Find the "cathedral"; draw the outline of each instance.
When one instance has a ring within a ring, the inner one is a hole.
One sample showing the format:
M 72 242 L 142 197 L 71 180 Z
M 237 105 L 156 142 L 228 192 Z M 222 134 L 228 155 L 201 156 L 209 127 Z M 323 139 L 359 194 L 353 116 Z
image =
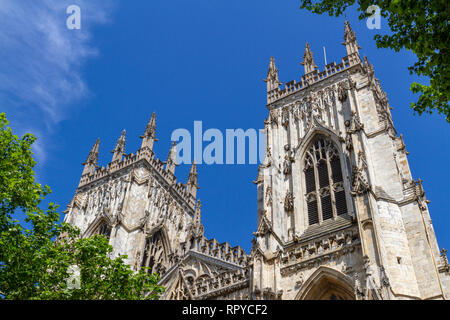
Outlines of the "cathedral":
M 175 176 L 176 160 L 176 144 L 172 145 L 166 161 L 161 161 L 152 151 L 156 136 L 156 114 L 152 115 L 143 135 L 141 148 L 134 153 L 125 154 L 126 131 L 122 132 L 112 153 L 112 161 L 105 167 L 97 166 L 99 139 L 94 145 L 86 161 L 75 195 L 68 206 L 64 221 L 80 228 L 83 237 L 99 234 L 106 235 L 116 254 L 127 254 L 127 262 L 135 271 L 144 266 L 160 275 L 159 283 L 166 288 L 162 299 L 194 299 L 365 300 L 417 300 L 450 298 L 450 268 L 445 250 L 438 247 L 421 179 L 414 180 L 409 167 L 406 148 L 402 135 L 398 136 L 394 126 L 387 97 L 367 58 L 361 59 L 355 34 L 347 21 L 344 28 L 345 57 L 339 63 L 331 62 L 320 72 L 307 43 L 303 58 L 304 73 L 300 81 L 280 82 L 275 60 L 271 57 L 266 79 L 268 115 L 264 122 L 266 149 L 264 161 L 260 165 L 254 182 L 257 192 L 257 229 L 253 234 L 251 253 L 247 253 L 239 246 L 234 247 L 205 237 L 201 217 L 201 202 L 197 199 L 198 179 L 196 164 L 192 166 L 186 183 L 179 182 Z

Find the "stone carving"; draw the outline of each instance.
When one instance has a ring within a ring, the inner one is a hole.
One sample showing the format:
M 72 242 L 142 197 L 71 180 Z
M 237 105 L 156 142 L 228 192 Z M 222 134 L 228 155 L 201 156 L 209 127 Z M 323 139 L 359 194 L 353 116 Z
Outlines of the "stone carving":
M 348 96 L 347 93 L 347 89 L 344 83 L 345 82 L 340 82 L 337 87 L 338 99 L 341 103 L 345 102 L 346 101 Z
M 345 124 L 347 128 L 347 132 L 351 134 L 352 134 L 361 130 L 364 129 L 364 125 L 362 124 L 361 123 L 359 116 L 355 113 L 357 112 L 352 112 L 352 115 L 350 120 L 347 120 Z
M 342 268 L 341 269 L 342 273 L 347 274 L 352 274 L 354 272 L 353 267 L 348 265 L 348 264 L 345 260 L 344 258 L 342 265 Z
M 361 167 L 365 169 L 367 168 L 367 162 L 366 157 L 364 151 L 359 151 L 358 154 L 358 162 Z
M 267 158 L 270 158 L 272 156 L 271 149 L 272 148 L 268 147 L 266 149 L 266 154 Z
M 352 139 L 351 134 L 350 135 L 347 131 L 345 138 L 345 139 L 344 143 L 345 141 L 346 150 L 349 151 L 353 150 L 353 143 Z
M 381 277 L 380 275 L 381 285 L 383 287 L 388 287 L 390 286 L 390 282 L 385 270 L 384 266 L 380 266 L 380 271 Z
M 409 153 L 406 149 L 405 142 L 404 144 L 403 134 L 400 134 L 399 138 L 398 139 L 398 145 L 399 143 L 397 150 L 400 151 L 404 152 L 407 156 Z
M 278 126 L 279 109 L 273 109 L 271 111 L 270 109 L 269 119 L 271 120 L 269 120 L 272 126 Z
M 134 266 L 134 270 L 139 270 L 140 267 L 142 262 L 141 261 L 141 253 L 142 252 L 138 251 L 135 258 Z
M 263 183 L 263 175 L 261 171 L 261 165 L 259 165 L 258 168 L 257 178 L 252 182 L 257 185 L 261 183 L 262 181 Z
M 298 279 L 295 284 L 296 288 L 300 288 L 304 282 L 304 277 L 303 273 L 300 273 L 298 277 Z
M 370 186 L 368 182 L 367 181 L 365 170 L 363 167 L 353 166 L 352 175 L 353 176 L 352 183 L 352 189 L 351 193 L 354 195 L 360 195 L 370 190 Z
M 443 272 L 447 274 L 450 274 L 450 265 L 448 261 L 447 252 L 447 250 L 443 248 L 442 248 L 440 252 L 441 264 L 441 265 L 439 268 L 439 272 Z
M 267 216 L 267 212 L 265 210 L 261 212 L 261 218 L 259 224 L 257 228 L 257 232 L 255 232 L 252 234 L 256 237 L 264 236 L 265 235 L 271 231 L 272 227 L 272 225 L 270 221 Z
M 370 258 L 366 255 L 363 258 L 364 262 L 363 266 L 365 274 L 366 277 L 370 277 L 372 275 L 372 271 Z
M 301 65 L 303 65 L 305 70 L 305 74 L 307 74 L 314 71 L 317 67 L 314 62 L 313 54 L 308 43 L 306 43 L 303 59 L 303 62 L 301 62 Z
M 297 244 L 291 247 L 281 255 L 281 264 L 282 262 L 281 274 L 287 276 L 292 273 L 309 267 L 318 264 L 324 264 L 328 261 L 332 261 L 342 256 L 350 254 L 360 247 L 360 241 L 358 237 L 358 233 L 356 228 L 352 227 L 344 232 L 333 233 L 325 237 L 311 240 L 307 242 Z
M 290 107 L 286 106 L 282 108 L 282 123 L 283 127 L 287 128 L 289 125 L 289 108 Z
M 413 180 L 412 183 L 414 184 L 413 187 L 413 197 L 417 202 L 419 206 L 419 208 L 423 211 L 427 210 L 427 205 L 430 201 L 426 198 L 424 189 L 422 184 L 423 180 L 419 179 L 417 181 Z
M 271 187 L 267 187 L 266 189 L 265 198 L 267 199 L 266 202 L 266 206 L 270 207 L 272 204 L 272 189 Z
M 441 258 L 444 265 L 448 265 L 447 250 L 444 248 L 442 248 L 440 252 L 441 254 Z
M 294 197 L 292 193 L 293 192 L 288 191 L 286 194 L 284 201 L 284 208 L 286 212 L 293 212 L 294 208 L 294 204 L 293 199 L 294 201 Z
M 292 114 L 296 122 L 297 121 L 303 119 L 303 114 L 301 110 L 301 105 L 300 101 L 296 101 L 293 106 L 292 110 Z
M 267 75 L 267 78 L 263 81 L 267 83 L 267 92 L 269 92 L 280 87 L 278 86 L 282 84 L 279 80 L 278 75 L 278 69 L 276 68 L 275 61 L 274 57 L 271 57 L 270 60 L 269 67 Z
M 112 154 L 113 152 L 113 157 L 112 162 L 116 161 L 120 161 L 123 155 L 125 154 L 126 130 L 123 130 L 121 135 L 117 142 L 115 147 L 114 150 L 111 151 Z
M 319 123 L 323 124 L 322 108 L 320 107 L 320 103 L 318 98 L 317 95 L 313 95 L 311 98 L 311 113 L 312 117 L 315 117 L 319 122 Z
M 289 145 L 285 145 L 284 150 L 285 148 L 285 158 L 283 164 L 283 171 L 284 175 L 288 175 L 292 173 L 291 172 L 292 162 L 294 162 L 294 157 L 291 150 Z
M 355 274 L 354 279 L 355 285 L 354 283 L 355 293 L 356 300 L 364 300 L 364 291 L 361 285 L 358 274 Z

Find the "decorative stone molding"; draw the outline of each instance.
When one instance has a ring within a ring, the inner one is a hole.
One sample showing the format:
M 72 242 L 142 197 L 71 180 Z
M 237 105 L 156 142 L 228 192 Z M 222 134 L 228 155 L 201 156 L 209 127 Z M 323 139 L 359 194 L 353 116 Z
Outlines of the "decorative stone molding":
M 282 108 L 282 116 L 281 114 L 282 122 L 282 126 L 286 128 L 289 126 L 289 108 L 290 107 L 286 106 Z
M 397 151 L 400 151 L 407 155 L 410 153 L 406 150 L 406 147 L 404 143 L 403 136 L 403 134 L 399 134 L 401 135 L 398 138 L 398 146 Z
M 269 120 L 270 124 L 273 126 L 274 126 L 278 127 L 278 123 L 279 111 L 278 109 L 272 109 L 271 111 L 270 109 Z
M 354 251 L 355 249 L 360 247 L 360 242 L 357 229 L 355 228 L 350 228 L 324 237 L 311 240 L 307 242 L 291 246 L 284 251 L 281 255 L 281 267 L 280 271 L 283 276 L 296 272 L 305 268 L 312 267 L 326 263 L 327 261 L 339 259 L 338 258 Z
M 224 272 L 219 274 L 214 277 L 199 280 L 192 285 L 192 290 L 193 296 L 197 299 L 201 300 L 210 299 L 217 296 L 223 296 L 242 289 L 248 288 L 249 284 L 249 272 L 248 268 L 245 268 L 234 271 Z

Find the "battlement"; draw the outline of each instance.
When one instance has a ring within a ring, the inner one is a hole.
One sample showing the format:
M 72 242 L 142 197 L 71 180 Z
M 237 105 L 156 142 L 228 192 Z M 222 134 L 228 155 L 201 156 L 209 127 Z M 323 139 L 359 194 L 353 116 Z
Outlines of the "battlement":
M 191 242 L 186 242 L 182 244 L 182 255 L 186 254 L 190 250 L 200 253 L 200 254 L 209 256 L 223 261 L 232 264 L 242 267 L 246 267 L 248 262 L 248 257 L 242 247 L 238 246 L 232 247 L 228 242 L 220 243 L 215 239 L 206 239 L 204 236 L 191 239 Z
M 90 153 L 87 161 L 83 164 L 85 167 L 78 186 L 79 189 L 113 174 L 126 168 L 133 167 L 137 162 L 144 161 L 150 166 L 152 173 L 157 173 L 178 196 L 185 200 L 192 209 L 195 207 L 196 193 L 191 186 L 190 190 L 187 185 L 177 181 L 173 167 L 169 168 L 166 163 L 157 158 L 152 150 L 153 144 L 157 140 L 155 137 L 155 114 L 153 114 L 151 119 L 143 136 L 143 140 L 141 148 L 134 153 L 124 154 L 125 144 L 125 129 L 117 143 L 115 148 L 112 152 L 114 154 L 111 162 L 106 165 L 106 168 L 97 166 L 99 142 L 100 140 L 97 141 Z M 191 177 L 190 173 L 191 184 L 197 186 L 197 175 L 195 170 L 195 175 Z M 169 153 L 169 157 L 176 157 L 172 149 Z M 172 158 L 172 164 L 176 159 Z
M 324 71 L 320 72 L 317 69 L 306 74 L 302 76 L 300 82 L 293 80 L 285 83 L 284 88 L 277 87 L 267 92 L 267 104 L 269 105 L 292 94 L 296 93 L 305 89 L 316 83 L 329 78 L 356 65 L 361 64 L 361 60 L 358 52 L 354 52 L 347 56 L 342 59 L 341 63 L 337 64 L 334 62 L 327 64 Z

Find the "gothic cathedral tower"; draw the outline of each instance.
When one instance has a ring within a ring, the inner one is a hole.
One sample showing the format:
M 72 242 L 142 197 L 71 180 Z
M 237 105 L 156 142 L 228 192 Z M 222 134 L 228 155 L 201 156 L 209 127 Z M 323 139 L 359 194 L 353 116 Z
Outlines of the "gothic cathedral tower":
M 300 82 L 290 81 L 281 90 L 275 60 L 271 58 L 267 78 L 267 105 L 269 115 L 265 122 L 266 144 L 266 157 L 259 169 L 256 181 L 258 202 L 258 227 L 251 252 L 252 276 L 251 282 L 252 298 L 259 299 L 436 299 L 450 298 L 450 280 L 448 262 L 444 251 L 440 254 L 431 220 L 421 180 L 414 180 L 411 174 L 402 135 L 398 136 L 394 127 L 387 98 L 367 58 L 362 61 L 354 32 L 346 21 L 343 41 L 347 54 L 340 64 L 329 63 L 321 73 L 317 69 L 310 47 L 307 43 L 302 63 L 305 71 Z

